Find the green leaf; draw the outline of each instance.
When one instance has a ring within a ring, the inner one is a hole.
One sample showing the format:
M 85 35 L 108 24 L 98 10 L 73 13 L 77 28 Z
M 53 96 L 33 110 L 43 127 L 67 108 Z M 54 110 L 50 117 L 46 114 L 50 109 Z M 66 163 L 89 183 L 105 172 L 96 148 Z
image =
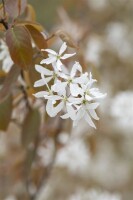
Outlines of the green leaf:
M 26 8 L 27 4 L 27 0 L 6 0 L 5 3 L 6 12 L 8 13 L 10 17 L 15 18 L 22 14 Z
M 9 123 L 11 119 L 12 107 L 12 98 L 11 96 L 7 96 L 9 97 L 5 99 L 0 103 L 0 130 L 6 131 L 8 127 Z
M 26 27 L 31 35 L 31 36 L 33 40 L 36 45 L 40 50 L 43 49 L 47 48 L 47 43 L 44 37 L 34 26 L 30 25 L 26 25 Z
M 24 147 L 28 147 L 28 145 L 32 142 L 34 142 L 38 134 L 39 134 L 40 122 L 41 121 L 39 111 L 35 109 L 34 110 L 30 110 L 27 115 L 24 121 L 22 129 L 22 143 Z
M 32 48 L 31 40 L 30 35 L 26 28 L 23 26 L 16 26 L 14 27 L 9 29 L 6 33 L 6 40 L 9 50 L 11 57 L 15 64 L 16 64 L 22 68 L 23 69 L 28 69 L 30 66 L 32 62 L 33 51 Z

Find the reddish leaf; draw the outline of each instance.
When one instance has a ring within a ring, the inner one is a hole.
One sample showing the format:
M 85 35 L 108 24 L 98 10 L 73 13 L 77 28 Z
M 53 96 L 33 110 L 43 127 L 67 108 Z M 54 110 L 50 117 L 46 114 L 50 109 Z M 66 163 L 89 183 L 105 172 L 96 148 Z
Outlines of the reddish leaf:
M 16 82 L 17 79 L 20 73 L 20 70 L 17 66 L 13 65 L 10 71 L 7 75 L 2 88 L 0 91 L 0 104 L 3 100 L 4 102 L 5 97 L 6 99 L 7 97 L 10 93 L 11 92 L 13 87 Z
M 3 4 L 1 2 L 0 7 L 0 18 L 4 17 L 3 16 Z
M 20 20 L 16 21 L 16 24 L 21 25 L 30 25 L 34 27 L 35 28 L 40 32 L 44 31 L 44 29 L 42 25 L 36 22 L 31 21 L 27 20 L 29 21 L 25 20 Z
M 12 108 L 12 98 L 10 95 L 9 97 L 3 100 L 0 104 L 0 130 L 6 131 L 7 128 L 9 124 L 11 118 Z
M 36 14 L 34 9 L 32 5 L 28 4 L 26 8 L 25 15 L 25 19 L 28 20 L 35 21 L 36 19 Z
M 29 68 L 32 61 L 33 50 L 32 49 L 31 39 L 29 33 L 25 27 L 23 26 L 16 26 L 10 29 L 6 32 L 6 41 L 9 48 L 9 50 L 11 57 L 15 64 L 16 64 L 22 68 L 23 69 L 27 69 Z
M 6 11 L 9 15 L 10 17 L 15 18 L 22 14 L 23 13 L 25 9 L 27 4 L 27 0 L 6 0 L 5 3 Z
M 23 124 L 22 131 L 22 143 L 24 147 L 28 147 L 28 146 L 30 143 L 35 141 L 37 134 L 39 134 L 40 122 L 40 115 L 38 110 L 34 109 L 35 110 L 30 110 L 25 119 Z
M 36 45 L 40 50 L 43 49 L 47 48 L 47 43 L 44 37 L 34 26 L 30 25 L 26 25 L 26 27 L 30 33 L 32 38 L 34 41 L 34 42 Z

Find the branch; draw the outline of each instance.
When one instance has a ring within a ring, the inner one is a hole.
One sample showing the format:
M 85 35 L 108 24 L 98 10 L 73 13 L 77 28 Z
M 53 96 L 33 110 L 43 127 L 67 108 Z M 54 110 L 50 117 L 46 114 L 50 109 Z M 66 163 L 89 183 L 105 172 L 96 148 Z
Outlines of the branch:
M 6 19 L 0 19 L 0 23 L 4 26 L 7 31 L 9 27 L 8 28 L 8 23 L 4 20 Z
M 24 86 L 22 84 L 21 87 L 20 87 L 24 97 L 24 99 L 26 103 L 27 108 L 30 110 L 31 110 L 31 107 L 29 102 L 27 93 Z M 21 75 L 22 79 L 24 79 L 23 72 L 21 69 Z

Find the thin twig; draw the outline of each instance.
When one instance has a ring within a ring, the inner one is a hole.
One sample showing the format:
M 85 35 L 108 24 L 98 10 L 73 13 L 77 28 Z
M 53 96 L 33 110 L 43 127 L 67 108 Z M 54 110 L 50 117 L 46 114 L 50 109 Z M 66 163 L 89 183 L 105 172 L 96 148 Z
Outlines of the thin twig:
M 46 41 L 48 41 L 56 36 L 54 35 L 56 34 L 52 34 L 51 36 L 46 39 Z
M 26 107 L 30 110 L 31 108 L 28 98 L 28 96 L 24 86 L 22 84 L 20 87 L 23 94 L 24 99 L 26 103 Z
M 0 23 L 4 26 L 7 31 L 9 27 L 8 28 L 8 23 L 4 20 L 6 19 L 0 19 Z
M 32 182 L 30 178 L 30 176 L 32 173 L 31 174 L 32 170 L 32 164 L 35 162 L 37 154 L 37 151 L 39 143 L 39 134 L 38 134 L 35 139 L 33 147 L 33 149 L 27 149 L 25 162 L 24 167 L 24 178 L 25 188 L 28 196 L 28 200 L 32 200 L 33 196 L 30 191 L 30 186 Z M 30 164 L 28 163 L 29 161 L 29 153 L 32 153 L 32 159 L 30 156 Z
M 22 84 L 20 87 L 24 97 L 24 99 L 26 103 L 26 107 L 30 110 L 31 110 L 31 107 L 29 102 L 27 93 L 24 86 Z M 24 79 L 23 72 L 21 69 L 21 75 L 22 79 Z

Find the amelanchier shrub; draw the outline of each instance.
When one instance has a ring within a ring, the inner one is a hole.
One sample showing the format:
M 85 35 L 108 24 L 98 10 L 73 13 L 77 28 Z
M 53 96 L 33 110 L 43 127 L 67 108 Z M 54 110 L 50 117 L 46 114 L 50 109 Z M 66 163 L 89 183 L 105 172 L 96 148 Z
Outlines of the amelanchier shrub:
M 85 72 L 84 69 L 78 61 L 77 50 L 78 52 L 77 46 L 68 33 L 58 30 L 50 36 L 44 31 L 44 27 L 40 24 L 36 22 L 35 11 L 33 7 L 24 0 L 3 0 L 0 5 L 0 59 L 1 63 L 0 74 L 0 130 L 6 131 L 10 123 L 16 123 L 19 127 L 21 131 L 22 146 L 26 152 L 22 160 L 25 162 L 26 171 L 27 177 L 29 177 L 29 173 L 36 154 L 37 148 L 44 132 L 53 132 L 50 134 L 55 139 L 61 130 L 63 121 L 64 120 L 58 121 L 60 123 L 53 131 L 49 116 L 54 118 L 58 117 L 67 120 L 69 117 L 73 122 L 73 126 L 76 126 L 81 119 L 84 119 L 92 127 L 96 128 L 92 119 L 99 120 L 95 110 L 96 110 L 99 105 L 99 99 L 105 98 L 106 94 L 101 93 L 98 88 L 94 87 L 96 80 L 92 78 L 92 73 Z M 51 48 L 53 41 L 53 37 L 55 41 L 61 39 L 62 43 L 58 53 Z M 46 107 L 46 112 L 41 115 L 46 117 L 42 118 L 40 114 L 40 105 L 42 109 L 42 105 Z M 21 107 L 23 108 L 21 114 L 15 111 Z M 71 47 L 72 52 L 68 53 Z

